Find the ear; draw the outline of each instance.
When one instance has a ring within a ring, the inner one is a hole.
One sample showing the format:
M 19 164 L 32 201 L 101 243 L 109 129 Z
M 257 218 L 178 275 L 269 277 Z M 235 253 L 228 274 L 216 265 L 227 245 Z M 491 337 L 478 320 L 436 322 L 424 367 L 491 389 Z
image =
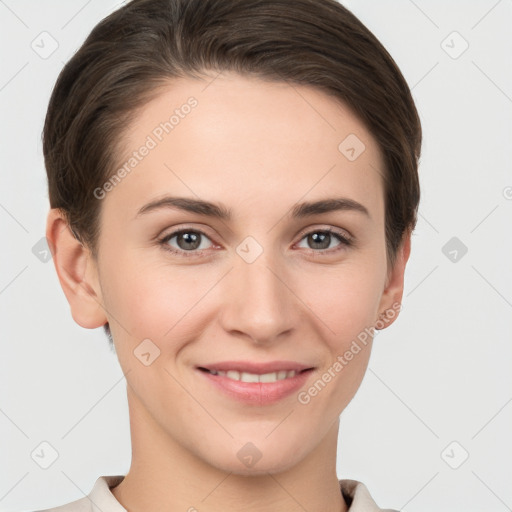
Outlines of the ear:
M 70 306 L 73 319 L 82 327 L 92 329 L 104 325 L 108 320 L 104 312 L 96 262 L 91 253 L 80 241 L 76 239 L 70 228 L 62 211 L 55 208 L 49 211 L 46 226 L 46 236 L 53 258 L 54 263 L 61 286 Z
M 412 232 L 409 228 L 404 234 L 400 245 L 398 249 L 394 266 L 388 272 L 385 288 L 382 295 L 378 310 L 380 315 L 376 320 L 375 329 L 380 330 L 386 328 L 394 322 L 398 316 L 401 306 L 404 284 L 404 275 L 407 262 L 409 258 L 411 247 L 411 238 Z

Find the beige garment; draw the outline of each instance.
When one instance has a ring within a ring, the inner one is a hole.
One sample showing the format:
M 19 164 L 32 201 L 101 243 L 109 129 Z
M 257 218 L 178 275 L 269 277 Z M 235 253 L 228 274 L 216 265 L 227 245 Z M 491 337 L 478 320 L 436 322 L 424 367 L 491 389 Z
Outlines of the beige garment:
M 89 495 L 70 503 L 49 509 L 38 511 L 36 512 L 127 512 L 116 499 L 110 490 L 111 487 L 116 487 L 124 478 L 123 474 L 113 476 L 100 476 L 96 481 Z M 379 508 L 370 495 L 368 490 L 363 483 L 355 480 L 345 479 L 339 481 L 342 494 L 348 506 L 349 512 L 399 512 L 395 510 Z

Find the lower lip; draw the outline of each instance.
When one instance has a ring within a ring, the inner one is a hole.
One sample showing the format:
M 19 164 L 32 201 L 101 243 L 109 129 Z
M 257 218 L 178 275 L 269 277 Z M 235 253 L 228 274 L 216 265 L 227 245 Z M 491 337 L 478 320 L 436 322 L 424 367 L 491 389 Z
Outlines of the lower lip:
M 269 383 L 251 383 L 234 380 L 224 376 L 216 375 L 197 369 L 197 371 L 211 383 L 230 397 L 247 404 L 258 405 L 267 405 L 275 403 L 299 390 L 305 383 L 313 370 L 307 370 L 288 378 Z

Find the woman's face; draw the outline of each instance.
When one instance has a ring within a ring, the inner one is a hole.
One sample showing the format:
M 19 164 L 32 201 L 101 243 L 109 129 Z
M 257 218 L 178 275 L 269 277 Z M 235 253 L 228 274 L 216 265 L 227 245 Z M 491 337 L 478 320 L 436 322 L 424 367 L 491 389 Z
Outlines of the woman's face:
M 99 295 L 127 381 L 131 413 L 151 438 L 183 446 L 199 459 L 225 471 L 245 474 L 287 469 L 309 455 L 336 426 L 338 417 L 359 388 L 370 356 L 372 328 L 382 312 L 391 310 L 386 326 L 397 316 L 396 302 L 401 299 L 403 268 L 388 274 L 384 225 L 383 161 L 378 146 L 363 124 L 336 100 L 310 87 L 266 82 L 227 73 L 207 81 L 184 79 L 175 81 L 138 113 L 122 139 L 123 150 L 118 156 L 119 179 L 96 193 L 102 199 L 98 267 Z M 169 198 L 182 198 L 181 202 L 154 204 Z

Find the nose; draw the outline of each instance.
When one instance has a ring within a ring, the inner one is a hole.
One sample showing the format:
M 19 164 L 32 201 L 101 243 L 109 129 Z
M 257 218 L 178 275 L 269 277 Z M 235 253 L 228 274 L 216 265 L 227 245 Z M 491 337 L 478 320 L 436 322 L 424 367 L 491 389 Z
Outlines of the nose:
M 300 301 L 293 292 L 293 276 L 285 264 L 272 255 L 270 251 L 264 251 L 256 260 L 250 263 L 241 258 L 235 259 L 234 267 L 229 273 L 223 284 L 223 298 L 220 315 L 220 321 L 225 331 L 232 335 L 246 338 L 257 344 L 268 344 L 290 333 L 297 327 L 301 316 Z

